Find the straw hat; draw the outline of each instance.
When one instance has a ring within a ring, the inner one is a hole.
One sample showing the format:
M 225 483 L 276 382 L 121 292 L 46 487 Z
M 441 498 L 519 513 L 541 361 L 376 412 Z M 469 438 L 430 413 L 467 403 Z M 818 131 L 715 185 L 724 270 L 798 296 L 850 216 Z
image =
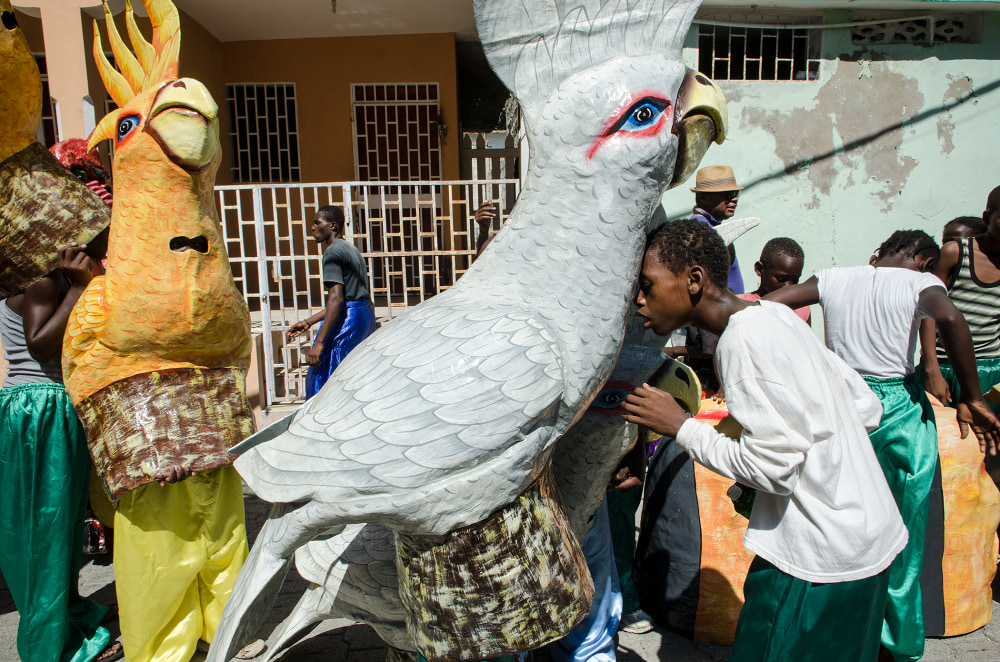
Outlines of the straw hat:
M 738 190 L 742 190 L 744 188 L 737 185 L 732 167 L 726 166 L 710 166 L 701 169 L 697 172 L 696 179 L 696 186 L 689 190 L 693 192 L 718 192 Z

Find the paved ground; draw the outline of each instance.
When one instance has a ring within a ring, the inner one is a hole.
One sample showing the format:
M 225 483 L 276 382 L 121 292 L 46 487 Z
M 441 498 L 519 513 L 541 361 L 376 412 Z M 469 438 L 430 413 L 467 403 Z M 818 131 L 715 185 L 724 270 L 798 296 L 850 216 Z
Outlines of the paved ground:
M 283 659 L 289 662 L 379 662 L 385 657 L 383 644 L 368 626 L 341 620 L 328 622 L 288 652 Z M 618 661 L 623 662 L 720 662 L 727 658 L 730 647 L 695 642 L 665 631 L 657 630 L 643 635 L 620 634 L 618 646 Z M 924 662 L 998 662 L 1000 658 L 1000 604 L 994 602 L 993 621 L 985 627 L 965 636 L 927 641 Z M 115 603 L 113 569 L 108 560 L 92 559 L 87 561 L 81 573 L 81 593 L 90 596 L 104 604 Z M 7 586 L 0 578 L 0 662 L 13 662 L 18 660 L 15 643 L 18 618 Z M 288 614 L 306 585 L 292 570 L 277 602 L 270 622 L 264 626 L 267 633 Z M 267 511 L 267 505 L 249 496 L 247 500 L 247 512 L 251 538 L 255 537 Z M 544 653 L 536 656 L 536 662 L 542 662 L 548 659 Z M 194 658 L 198 662 L 204 656 Z

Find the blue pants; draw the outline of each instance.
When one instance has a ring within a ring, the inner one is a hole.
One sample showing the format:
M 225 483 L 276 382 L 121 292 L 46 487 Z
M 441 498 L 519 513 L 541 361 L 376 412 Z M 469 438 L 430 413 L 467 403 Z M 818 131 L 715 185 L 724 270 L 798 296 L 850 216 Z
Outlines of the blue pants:
M 312 398 L 325 384 L 333 372 L 352 349 L 375 331 L 376 323 L 373 309 L 368 299 L 358 301 L 346 301 L 332 328 L 327 335 L 318 365 L 309 367 L 306 378 L 306 400 Z
M 622 597 L 612 547 L 607 498 L 605 497 L 595 515 L 593 524 L 583 540 L 582 547 L 595 588 L 595 592 L 589 615 L 563 638 L 549 645 L 549 653 L 553 662 L 616 662 L 614 637 L 622 614 Z

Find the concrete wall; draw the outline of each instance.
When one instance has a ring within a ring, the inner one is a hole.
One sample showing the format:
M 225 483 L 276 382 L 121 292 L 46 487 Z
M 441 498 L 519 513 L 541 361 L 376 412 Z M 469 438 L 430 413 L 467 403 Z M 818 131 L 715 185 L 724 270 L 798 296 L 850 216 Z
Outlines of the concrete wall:
M 848 29 L 825 30 L 819 80 L 812 82 L 719 82 L 729 101 L 730 137 L 722 146 L 712 146 L 701 165 L 730 164 L 744 187 L 736 217 L 759 216 L 763 223 L 735 243 L 748 290 L 758 287 L 753 266 L 765 241 L 776 236 L 790 236 L 802 244 L 806 255 L 804 277 L 824 267 L 865 264 L 875 248 L 896 229 L 922 228 L 940 241 L 942 225 L 956 215 L 981 215 L 989 191 L 1000 183 L 1000 175 L 993 162 L 1000 149 L 1000 136 L 994 127 L 1000 104 L 1000 14 L 985 13 L 982 44 L 868 47 L 852 45 Z M 693 205 L 692 181 L 664 195 L 663 202 L 669 218 L 685 216 Z M 690 32 L 684 57 L 688 66 L 697 68 L 696 27 Z M 827 23 L 850 21 L 847 12 L 827 12 Z

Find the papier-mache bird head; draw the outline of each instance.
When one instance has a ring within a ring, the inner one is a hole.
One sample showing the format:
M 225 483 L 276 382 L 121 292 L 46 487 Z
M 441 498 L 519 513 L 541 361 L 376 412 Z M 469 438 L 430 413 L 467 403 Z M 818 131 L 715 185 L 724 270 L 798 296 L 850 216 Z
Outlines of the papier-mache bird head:
M 38 67 L 19 26 L 9 0 L 0 0 L 0 118 L 0 162 L 34 142 L 40 121 L 42 106 L 42 87 Z
M 107 138 L 114 141 L 117 161 L 128 158 L 131 153 L 140 153 L 145 160 L 160 153 L 181 168 L 190 172 L 211 171 L 212 180 L 220 157 L 219 148 L 218 107 L 207 88 L 200 82 L 189 78 L 177 79 L 180 41 L 180 23 L 177 8 L 168 0 L 142 0 L 153 26 L 152 43 L 147 42 L 138 28 L 130 1 L 126 3 L 126 24 L 134 55 L 118 33 L 106 1 L 104 7 L 109 40 L 119 71 L 111 65 L 104 54 L 98 23 L 94 22 L 94 56 L 106 89 L 119 107 L 101 120 L 88 140 L 91 148 Z M 151 141 L 157 143 L 161 149 L 150 149 Z
M 695 170 L 708 145 L 725 139 L 728 118 L 724 96 L 707 77 L 684 68 L 681 47 L 701 0 L 541 0 L 529 3 L 500 0 L 474 0 L 481 41 L 491 65 L 522 105 L 530 141 L 533 127 L 544 127 L 545 137 L 531 141 L 531 158 L 546 163 L 572 161 L 576 175 L 584 177 L 602 172 L 609 164 L 626 165 L 633 175 L 664 180 L 663 185 L 676 185 Z M 553 120 L 563 128 L 553 131 Z

